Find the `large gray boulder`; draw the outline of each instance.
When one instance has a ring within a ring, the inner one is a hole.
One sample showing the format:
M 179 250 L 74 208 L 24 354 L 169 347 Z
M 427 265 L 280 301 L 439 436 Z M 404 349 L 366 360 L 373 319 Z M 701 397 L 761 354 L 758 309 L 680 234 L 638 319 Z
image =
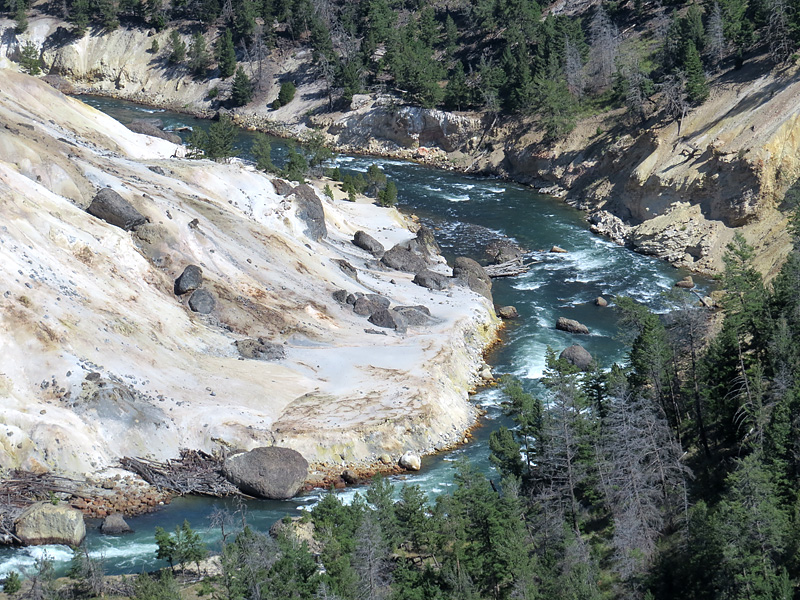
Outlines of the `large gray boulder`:
M 223 466 L 225 477 L 243 492 L 250 495 L 271 499 L 285 499 L 293 497 L 304 483 L 308 473 L 308 463 L 300 453 L 291 449 L 273 446 L 256 448 L 251 451 L 234 455 L 226 459 Z
M 414 274 L 413 283 L 426 288 L 436 290 L 442 290 L 446 289 L 451 285 L 450 278 L 442 274 L 425 269 L 424 269 Z
M 106 187 L 101 189 L 95 196 L 88 208 L 86 209 L 88 213 L 110 224 L 128 231 L 147 222 L 146 218 L 140 213 L 126 200 L 111 188 Z
M 571 333 L 582 334 L 589 334 L 589 328 L 575 320 L 564 318 L 566 317 L 559 317 L 556 324 L 556 329 Z
M 190 291 L 193 291 L 201 287 L 203 281 L 202 270 L 199 266 L 191 264 L 187 266 L 178 278 L 174 281 L 174 293 L 177 295 L 182 295 Z
M 491 279 L 486 273 L 482 266 L 474 260 L 467 257 L 457 257 L 454 262 L 453 271 L 453 276 L 472 290 L 492 300 L 492 295 L 491 290 L 492 284 Z
M 583 371 L 587 371 L 592 362 L 593 359 L 591 355 L 586 349 L 579 345 L 575 344 L 566 348 L 561 352 L 560 357 Z
M 101 526 L 101 533 L 107 535 L 116 535 L 130 533 L 133 531 L 124 519 L 123 515 L 120 513 L 113 513 L 105 518 Z
M 365 250 L 374 256 L 378 257 L 382 256 L 385 250 L 382 244 L 370 235 L 362 230 L 358 230 L 354 235 L 353 244 L 360 248 Z
M 391 303 L 389 299 L 377 294 L 367 294 L 365 295 L 357 296 L 355 303 L 353 305 L 353 312 L 362 316 L 369 316 L 381 309 L 388 309 Z
M 306 224 L 305 234 L 315 241 L 319 241 L 327 236 L 327 230 L 323 206 L 321 201 L 312 188 L 306 184 L 302 184 L 293 189 L 292 195 L 295 199 L 297 217 Z
M 188 303 L 191 310 L 201 314 L 208 314 L 212 312 L 216 305 L 216 301 L 213 295 L 208 290 L 201 288 L 194 291 L 190 297 Z
M 381 262 L 388 267 L 397 270 L 412 273 L 418 273 L 426 268 L 426 264 L 423 258 L 411 251 L 399 245 L 398 244 L 384 253 Z
M 404 316 L 400 313 L 394 310 L 382 308 L 370 315 L 369 322 L 379 327 L 393 329 L 401 333 L 406 333 L 408 324 Z
M 81 512 L 65 504 L 54 505 L 49 502 L 39 502 L 28 507 L 18 518 L 15 523 L 15 534 L 24 545 L 62 544 L 72 546 L 79 546 L 86 534 L 83 516 Z
M 524 253 L 521 247 L 514 242 L 508 239 L 496 239 L 490 241 L 485 248 L 485 252 L 489 260 L 493 264 L 501 264 L 521 257 Z
M 421 457 L 414 453 L 409 451 L 403 454 L 399 460 L 398 463 L 400 467 L 412 471 L 419 471 L 421 468 Z
M 433 232 L 429 227 L 422 226 L 417 230 L 416 239 L 419 250 L 430 256 L 437 256 L 441 254 L 441 249 L 436 240 Z
M 432 320 L 430 311 L 425 305 L 416 305 L 412 306 L 397 306 L 392 309 L 395 313 L 399 313 L 404 319 L 408 326 L 424 326 L 429 324 Z

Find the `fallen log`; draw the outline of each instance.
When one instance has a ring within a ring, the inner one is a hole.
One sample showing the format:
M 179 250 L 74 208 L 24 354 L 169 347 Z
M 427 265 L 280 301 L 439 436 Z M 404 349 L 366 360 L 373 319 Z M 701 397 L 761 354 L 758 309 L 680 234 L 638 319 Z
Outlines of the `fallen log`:
M 535 264 L 540 261 L 532 260 L 525 261 L 524 257 L 520 257 L 509 261 L 494 265 L 485 266 L 484 270 L 490 278 L 495 278 L 512 276 L 521 274 L 527 272 L 530 268 L 531 265 Z

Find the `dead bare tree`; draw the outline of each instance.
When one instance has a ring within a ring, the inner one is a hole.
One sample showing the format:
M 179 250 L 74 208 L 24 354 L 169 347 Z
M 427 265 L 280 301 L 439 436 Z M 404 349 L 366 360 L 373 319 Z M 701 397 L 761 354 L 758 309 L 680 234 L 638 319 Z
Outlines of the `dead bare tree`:
M 727 45 L 724 33 L 724 25 L 722 11 L 718 2 L 715 2 L 708 19 L 707 28 L 707 49 L 713 66 L 718 72 L 722 60 L 725 54 Z
M 790 27 L 790 8 L 786 0 L 769 0 L 767 4 L 767 11 L 769 15 L 767 26 L 767 39 L 769 40 L 770 54 L 771 58 L 777 65 L 782 63 L 792 54 L 792 43 Z
M 601 5 L 598 5 L 594 16 L 590 24 L 591 46 L 591 61 L 592 71 L 595 87 L 599 89 L 608 87 L 613 81 L 613 76 L 616 70 L 616 61 L 619 52 L 620 38 L 618 29 Z
M 663 82 L 659 85 L 660 95 L 658 104 L 668 118 L 675 119 L 679 119 L 678 130 L 679 136 L 683 120 L 689 107 L 686 89 L 686 79 L 685 74 L 681 71 L 675 71 L 664 78 Z
M 585 88 L 584 65 L 577 45 L 572 42 L 568 36 L 565 36 L 565 63 L 564 70 L 568 88 L 571 94 L 579 100 L 583 97 Z
M 356 534 L 356 548 L 354 554 L 353 566 L 359 577 L 357 596 L 358 600 L 381 600 L 388 597 L 390 593 L 389 583 L 390 583 L 388 564 L 388 550 L 381 529 L 380 523 L 373 516 L 372 512 L 367 510 Z

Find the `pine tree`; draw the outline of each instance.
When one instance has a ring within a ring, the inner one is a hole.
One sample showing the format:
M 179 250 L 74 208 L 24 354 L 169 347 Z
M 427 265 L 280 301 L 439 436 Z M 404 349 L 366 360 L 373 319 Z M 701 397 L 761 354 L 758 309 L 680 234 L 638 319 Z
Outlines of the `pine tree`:
M 211 62 L 211 58 L 207 48 L 205 39 L 201 32 L 196 32 L 192 37 L 190 47 L 188 52 L 189 64 L 189 68 L 195 75 L 200 76 L 204 75 L 209 67 Z
M 185 60 L 186 54 L 186 45 L 177 30 L 172 30 L 169 37 L 170 51 L 168 58 L 168 62 L 175 65 L 180 64 Z
M 256 169 L 263 171 L 273 173 L 277 173 L 277 168 L 273 163 L 271 157 L 271 145 L 267 135 L 260 133 L 255 136 L 252 144 L 251 151 L 256 159 Z
M 89 22 L 90 5 L 88 0 L 74 0 L 70 5 L 68 21 L 73 24 L 73 31 L 76 36 L 83 37 L 87 30 Z
M 215 48 L 215 57 L 217 61 L 219 69 L 219 74 L 221 78 L 226 79 L 235 73 L 236 69 L 236 56 L 234 48 L 232 34 L 230 30 L 226 29 L 222 35 L 218 39 Z
M 23 70 L 30 75 L 35 76 L 39 75 L 41 72 L 41 61 L 39 57 L 39 51 L 33 42 L 27 41 L 21 49 L 19 63 Z
M 234 106 L 242 106 L 250 102 L 253 96 L 253 85 L 250 79 L 245 72 L 242 66 L 239 66 L 234 77 L 232 85 L 231 98 Z
M 699 53 L 693 41 L 689 40 L 686 45 L 686 52 L 684 64 L 686 75 L 686 89 L 688 98 L 690 102 L 696 105 L 701 104 L 706 100 L 709 94 L 709 90 Z

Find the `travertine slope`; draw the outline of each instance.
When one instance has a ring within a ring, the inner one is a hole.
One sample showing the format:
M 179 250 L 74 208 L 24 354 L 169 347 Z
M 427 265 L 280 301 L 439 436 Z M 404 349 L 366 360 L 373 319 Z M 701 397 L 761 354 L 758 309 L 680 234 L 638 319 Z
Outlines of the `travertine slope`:
M 180 446 L 212 450 L 222 445 L 246 448 L 274 444 L 296 448 L 310 461 L 353 462 L 408 450 L 423 451 L 460 440 L 476 416 L 466 394 L 475 381 L 484 347 L 493 340 L 497 320 L 485 299 L 461 286 L 437 293 L 412 284 L 411 275 L 380 267 L 373 257 L 350 243 L 355 230 L 364 229 L 388 247 L 414 236 L 399 213 L 368 204 L 323 200 L 328 236 L 317 242 L 308 237 L 294 196 L 279 196 L 268 178 L 247 165 L 180 159 L 183 147 L 131 132 L 107 116 L 59 93 L 36 79 L 0 67 L 0 405 L 0 467 L 57 468 L 80 473 L 103 468 L 125 455 L 175 456 Z M 434 316 L 430 325 L 379 335 L 364 331 L 375 327 L 331 296 L 336 289 L 384 295 L 397 305 L 426 305 Z M 100 187 L 111 186 L 151 221 L 134 232 L 123 231 L 92 216 L 84 210 Z M 199 265 L 218 306 L 209 316 L 193 313 L 173 291 L 173 281 L 189 263 Z M 274 361 L 244 359 L 233 343 L 258 336 L 284 347 L 286 358 Z M 356 269 L 357 279 L 339 264 L 343 259 Z

